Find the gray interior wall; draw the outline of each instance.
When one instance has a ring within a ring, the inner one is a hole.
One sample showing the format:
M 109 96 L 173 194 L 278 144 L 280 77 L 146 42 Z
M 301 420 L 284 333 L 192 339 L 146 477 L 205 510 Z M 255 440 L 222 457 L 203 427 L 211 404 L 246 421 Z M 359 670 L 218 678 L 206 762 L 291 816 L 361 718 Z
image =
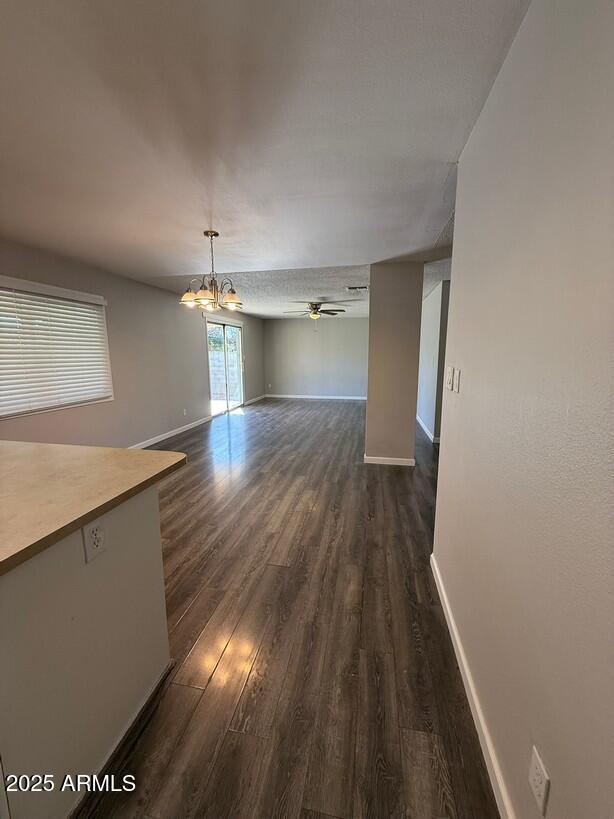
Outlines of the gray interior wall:
M 414 458 L 421 312 L 423 279 L 423 265 L 414 263 L 384 263 L 371 266 L 369 305 L 368 399 L 367 404 L 365 455 L 374 458 L 392 458 L 410 461 Z
M 239 317 L 243 324 L 244 368 L 244 381 L 245 401 L 261 397 L 266 393 L 265 384 L 264 337 L 264 321 L 259 318 L 243 314 Z M 236 313 L 229 314 L 234 317 Z M 226 315 L 226 310 L 221 312 Z
M 107 326 L 115 397 L 113 401 L 57 410 L 0 420 L 0 438 L 7 439 L 97 445 L 126 446 L 138 443 L 209 416 L 209 390 L 204 325 L 199 313 L 182 308 L 174 294 L 118 276 L 60 256 L 2 240 L 0 244 L 0 274 L 102 295 L 107 299 Z M 263 334 L 262 320 L 241 315 L 245 330 L 245 375 L 246 399 L 264 394 Z
M 539 815 L 527 782 L 532 744 L 538 747 L 552 780 L 547 819 L 607 818 L 614 815 L 614 782 L 610 771 L 614 753 L 614 462 L 613 360 L 614 346 L 614 180 L 612 168 L 614 76 L 612 54 L 614 4 L 597 0 L 534 0 L 460 160 L 446 363 L 462 368 L 460 393 L 445 390 L 434 553 L 509 798 L 510 817 L 536 819 Z
M 305 319 L 271 319 L 264 322 L 266 382 L 266 393 L 280 395 L 339 396 L 366 397 L 367 382 L 368 319 L 334 318 L 322 318 L 316 321 Z
M 437 372 L 436 397 L 435 422 L 435 437 L 440 438 L 443 399 L 443 392 L 445 376 L 445 353 L 447 341 L 447 328 L 449 308 L 450 286 L 450 281 L 442 281 L 439 345 L 439 354 Z
M 432 435 L 438 439 L 440 432 L 441 408 L 444 368 L 444 358 L 449 290 L 449 281 L 438 283 L 422 302 L 422 309 L 420 335 L 419 366 L 417 405 L 417 415 Z

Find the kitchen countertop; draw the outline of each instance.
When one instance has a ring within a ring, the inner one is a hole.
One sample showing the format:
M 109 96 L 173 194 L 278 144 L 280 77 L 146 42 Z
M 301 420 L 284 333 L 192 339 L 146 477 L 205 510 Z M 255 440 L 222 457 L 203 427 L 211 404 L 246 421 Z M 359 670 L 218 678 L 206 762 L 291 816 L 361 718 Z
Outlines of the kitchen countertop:
M 4 441 L 0 441 L 0 576 L 43 550 L 179 468 L 186 462 L 186 454 L 175 452 Z

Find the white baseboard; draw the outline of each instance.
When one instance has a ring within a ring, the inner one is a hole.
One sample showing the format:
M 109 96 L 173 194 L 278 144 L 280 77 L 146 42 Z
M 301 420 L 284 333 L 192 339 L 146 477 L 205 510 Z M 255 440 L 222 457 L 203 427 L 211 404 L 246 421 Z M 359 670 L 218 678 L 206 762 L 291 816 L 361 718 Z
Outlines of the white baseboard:
M 428 428 L 422 419 L 417 414 L 416 419 L 423 430 L 432 443 L 440 443 L 440 437 L 433 434 Z
M 142 449 L 169 438 L 194 428 L 210 421 L 214 417 L 210 415 L 180 427 L 153 437 L 145 441 L 130 446 L 127 448 L 137 448 Z M 262 395 L 244 402 L 244 406 L 260 401 L 268 396 Z
M 415 459 L 411 458 L 406 459 L 404 458 L 396 458 L 375 456 L 371 456 L 364 454 L 364 462 L 374 464 L 394 465 L 405 466 L 415 466 Z
M 140 449 L 145 448 L 159 442 L 201 425 L 211 420 L 212 416 L 208 416 L 180 427 L 153 437 L 145 441 L 129 446 L 128 448 Z
M 366 396 L 344 395 L 317 395 L 295 394 L 265 394 L 267 398 L 305 399 L 322 400 L 361 400 L 365 401 L 367 400 Z
M 502 819 L 517 819 L 513 806 L 503 775 L 496 752 L 480 703 L 475 685 L 454 617 L 435 555 L 432 553 L 430 560 L 432 570 L 441 601 L 458 664 L 460 669 L 466 693 L 471 710 L 496 801 Z
M 168 664 L 159 676 L 153 686 L 144 698 L 130 721 L 116 738 L 111 750 L 107 755 L 106 759 L 97 772 L 101 779 L 106 774 L 127 737 L 133 733 L 143 719 L 152 703 L 159 694 L 165 681 L 175 664 L 170 658 Z M 72 819 L 80 814 L 80 810 L 87 802 L 92 792 L 87 790 L 79 796 L 77 791 L 77 800 L 75 805 L 68 815 L 69 819 Z M 4 819 L 4 814 L 0 813 L 0 819 Z M 5 816 L 10 819 L 8 812 Z

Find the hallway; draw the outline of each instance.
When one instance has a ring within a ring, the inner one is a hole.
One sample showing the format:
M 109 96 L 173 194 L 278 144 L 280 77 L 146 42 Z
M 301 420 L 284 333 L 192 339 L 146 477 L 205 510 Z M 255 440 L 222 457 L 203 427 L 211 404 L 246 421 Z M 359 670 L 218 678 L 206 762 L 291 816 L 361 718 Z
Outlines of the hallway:
M 420 428 L 417 432 L 416 469 L 363 464 L 365 402 L 267 399 L 164 442 L 159 448 L 187 452 L 188 464 L 159 487 L 171 656 L 177 661 L 159 706 L 134 748 L 124 770 L 136 776 L 136 793 L 106 794 L 94 815 L 180 819 L 187 817 L 339 817 L 405 817 L 413 819 L 494 819 L 498 816 L 463 687 L 430 570 L 437 468 L 437 453 Z

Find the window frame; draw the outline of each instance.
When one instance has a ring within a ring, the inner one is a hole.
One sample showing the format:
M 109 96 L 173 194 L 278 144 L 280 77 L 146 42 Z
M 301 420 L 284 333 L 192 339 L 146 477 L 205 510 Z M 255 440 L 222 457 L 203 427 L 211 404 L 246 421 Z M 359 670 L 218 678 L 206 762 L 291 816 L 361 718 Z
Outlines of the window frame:
M 94 304 L 102 307 L 102 319 L 104 335 L 106 358 L 110 383 L 110 394 L 107 396 L 31 409 L 0 415 L 0 423 L 5 420 L 20 418 L 27 416 L 108 402 L 115 400 L 114 386 L 108 335 L 107 310 L 108 302 L 103 296 L 13 277 L 0 275 L 0 289 L 53 297 L 83 304 Z

